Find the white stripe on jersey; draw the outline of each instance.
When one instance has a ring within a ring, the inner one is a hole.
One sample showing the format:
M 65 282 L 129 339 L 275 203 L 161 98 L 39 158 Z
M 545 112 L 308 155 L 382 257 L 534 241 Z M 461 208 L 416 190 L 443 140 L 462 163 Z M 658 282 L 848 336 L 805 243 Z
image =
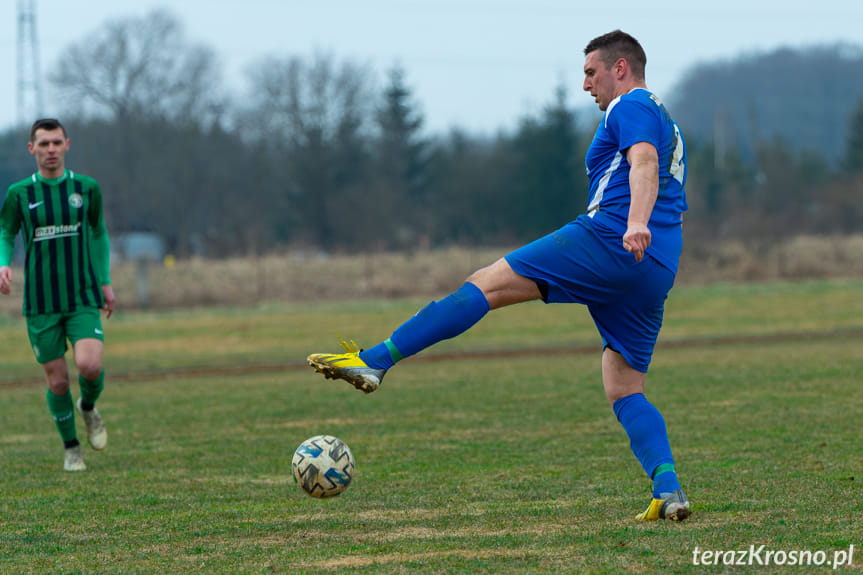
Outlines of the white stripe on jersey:
M 598 208 L 603 198 L 604 192 L 613 174 L 619 167 L 624 158 L 622 153 L 618 151 L 610 165 L 599 181 L 596 192 L 588 208 L 588 213 L 594 212 Z

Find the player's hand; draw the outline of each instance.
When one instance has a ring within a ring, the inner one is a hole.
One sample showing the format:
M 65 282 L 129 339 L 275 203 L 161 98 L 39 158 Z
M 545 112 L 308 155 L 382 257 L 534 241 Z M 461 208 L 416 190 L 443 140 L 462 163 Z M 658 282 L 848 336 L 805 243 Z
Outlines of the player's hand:
M 102 291 L 105 304 L 103 308 L 106 312 L 106 319 L 110 318 L 114 309 L 115 303 L 115 297 L 111 285 L 102 285 Z
M 12 271 L 9 266 L 2 266 L 0 269 L 0 293 L 5 295 L 9 295 L 11 291 Z
M 638 223 L 629 223 L 626 232 L 623 237 L 623 248 L 635 256 L 637 262 L 640 262 L 643 258 L 645 251 L 651 242 L 651 233 L 647 225 Z

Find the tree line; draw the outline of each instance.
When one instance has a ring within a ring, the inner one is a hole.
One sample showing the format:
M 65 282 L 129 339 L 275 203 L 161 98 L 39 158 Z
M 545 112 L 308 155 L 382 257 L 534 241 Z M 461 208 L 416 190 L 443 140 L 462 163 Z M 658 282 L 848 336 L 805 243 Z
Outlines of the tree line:
M 392 67 L 379 89 L 368 67 L 322 54 L 306 59 L 291 56 L 263 58 L 249 69 L 247 94 L 231 98 L 223 89 L 213 50 L 186 42 L 180 23 L 168 12 L 157 11 L 143 17 L 111 22 L 65 52 L 50 79 L 68 105 L 63 119 L 73 140 L 67 165 L 97 178 L 104 189 L 106 218 L 113 234 L 138 230 L 159 233 L 176 256 L 199 254 L 214 257 L 271 252 L 288 248 L 347 252 L 416 249 L 446 245 L 514 245 L 549 232 L 585 211 L 587 196 L 584 154 L 596 128 L 597 114 L 571 108 L 565 86 L 559 86 L 541 112 L 521 118 L 514 130 L 483 138 L 456 129 L 445 135 L 427 135 L 421 108 L 410 88 L 406 69 Z M 805 233 L 859 233 L 863 220 L 863 97 L 847 125 L 834 127 L 844 143 L 840 161 L 777 136 L 754 140 L 751 150 L 732 147 L 681 127 L 688 142 L 690 211 L 685 217 L 687 238 L 698 243 L 730 238 L 774 240 Z M 0 133 L 0 178 L 11 184 L 34 171 L 23 129 Z M 703 81 L 697 74 L 689 76 L 690 87 Z

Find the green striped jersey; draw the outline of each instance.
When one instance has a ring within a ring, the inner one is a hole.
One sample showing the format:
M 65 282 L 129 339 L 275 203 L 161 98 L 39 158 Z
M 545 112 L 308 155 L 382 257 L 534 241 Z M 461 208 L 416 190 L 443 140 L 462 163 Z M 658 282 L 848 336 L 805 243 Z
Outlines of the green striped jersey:
M 101 191 L 97 182 L 92 178 L 66 170 L 62 177 L 55 179 L 42 178 L 38 173 L 9 187 L 0 214 L 0 227 L 13 237 L 21 230 L 26 249 L 23 307 L 24 315 L 31 315 L 74 311 L 81 307 L 102 307 L 104 303 L 98 271 L 104 267 L 97 259 L 102 255 L 94 253 L 94 239 L 108 238 L 103 216 Z

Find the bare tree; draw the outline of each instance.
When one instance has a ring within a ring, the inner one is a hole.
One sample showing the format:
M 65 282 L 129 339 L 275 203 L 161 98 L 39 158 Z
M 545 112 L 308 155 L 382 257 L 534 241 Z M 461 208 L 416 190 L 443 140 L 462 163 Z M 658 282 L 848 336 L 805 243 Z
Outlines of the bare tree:
M 73 133 L 90 146 L 91 154 L 82 150 L 78 157 L 83 160 L 89 155 L 97 177 L 105 189 L 105 209 L 115 231 L 144 230 L 159 231 L 172 242 L 182 245 L 194 234 L 201 235 L 217 219 L 209 212 L 224 190 L 209 187 L 210 162 L 220 154 L 208 135 L 219 131 L 223 102 L 220 72 L 214 52 L 207 47 L 189 44 L 179 21 L 168 11 L 156 10 L 144 16 L 108 21 L 82 40 L 68 47 L 59 59 L 51 80 L 60 94 L 68 121 L 82 129 Z
M 221 78 L 214 52 L 208 47 L 190 44 L 185 39 L 182 26 L 174 16 L 163 10 L 156 10 L 141 18 L 132 18 L 110 21 L 84 39 L 68 48 L 58 60 L 51 82 L 59 92 L 68 112 L 79 117 L 103 117 L 121 122 L 127 120 L 165 119 L 201 125 L 218 116 L 222 109 Z
M 371 123 L 373 99 L 368 70 L 362 66 L 346 62 L 338 66 L 330 56 L 317 55 L 310 63 L 298 58 L 268 58 L 255 63 L 248 71 L 250 93 L 247 107 L 241 115 L 240 125 L 247 138 L 262 145 L 272 157 L 274 174 L 272 185 L 278 187 L 260 192 L 276 194 L 271 205 L 283 206 L 285 217 L 282 240 L 301 238 L 326 248 L 363 239 L 356 221 L 363 221 L 362 214 L 372 210 L 369 204 L 374 201 L 364 195 L 364 182 L 367 176 L 368 137 L 366 133 Z

